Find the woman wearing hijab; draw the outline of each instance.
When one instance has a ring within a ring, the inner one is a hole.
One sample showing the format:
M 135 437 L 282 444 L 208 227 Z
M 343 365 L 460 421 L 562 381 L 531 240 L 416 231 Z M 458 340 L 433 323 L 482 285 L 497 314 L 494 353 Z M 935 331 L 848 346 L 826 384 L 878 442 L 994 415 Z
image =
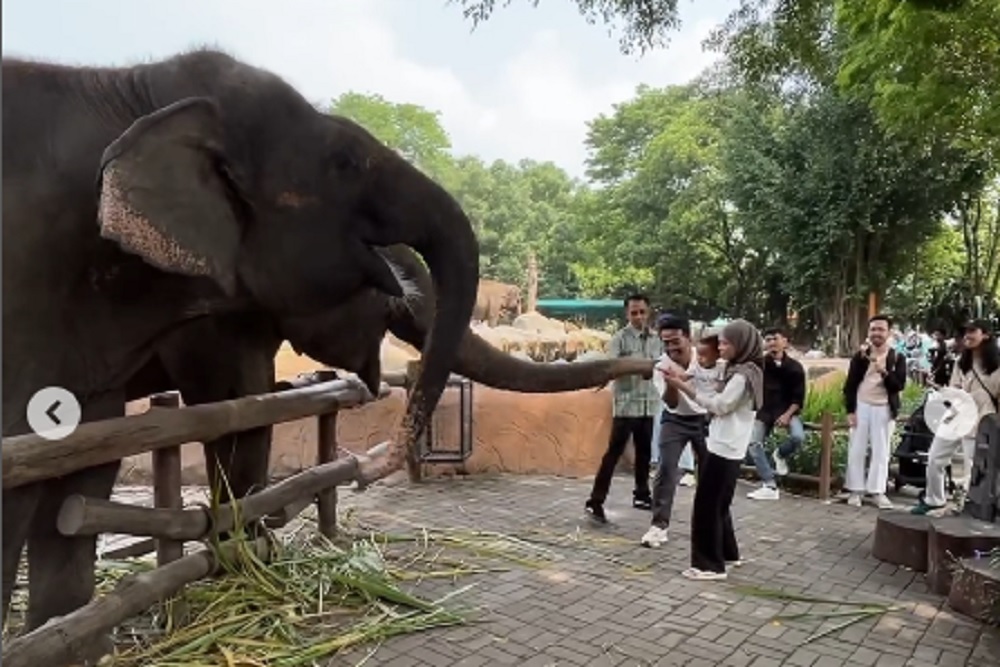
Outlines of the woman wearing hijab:
M 726 564 L 739 564 L 740 557 L 733 527 L 730 509 L 742 463 L 748 450 L 756 411 L 763 404 L 763 340 L 756 328 L 746 320 L 738 319 L 726 324 L 719 337 L 719 353 L 726 362 L 721 391 L 713 395 L 699 392 L 674 369 L 662 369 L 666 382 L 686 394 L 712 414 L 707 441 L 708 454 L 695 495 L 691 531 L 691 567 L 682 573 L 686 578 L 701 580 L 720 580 L 726 578 Z

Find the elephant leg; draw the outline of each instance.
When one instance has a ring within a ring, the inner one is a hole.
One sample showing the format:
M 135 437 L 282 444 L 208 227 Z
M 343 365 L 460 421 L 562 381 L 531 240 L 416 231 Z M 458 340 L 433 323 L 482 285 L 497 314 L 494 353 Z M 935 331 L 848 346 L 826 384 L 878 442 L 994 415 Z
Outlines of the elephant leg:
M 41 499 L 45 491 L 45 484 L 41 482 L 2 491 L 2 498 L 2 588 L 3 602 L 1 625 L 5 624 L 13 591 L 16 584 L 16 577 L 22 554 Z
M 80 494 L 90 498 L 105 499 L 110 498 L 120 467 L 120 461 L 79 471 L 46 483 L 28 538 L 29 599 L 26 629 L 30 631 L 42 625 L 51 618 L 67 614 L 89 603 L 95 593 L 96 536 L 68 537 L 59 534 L 56 524 L 57 517 L 64 500 L 72 494 Z M 97 656 L 107 648 L 106 642 L 94 647 Z

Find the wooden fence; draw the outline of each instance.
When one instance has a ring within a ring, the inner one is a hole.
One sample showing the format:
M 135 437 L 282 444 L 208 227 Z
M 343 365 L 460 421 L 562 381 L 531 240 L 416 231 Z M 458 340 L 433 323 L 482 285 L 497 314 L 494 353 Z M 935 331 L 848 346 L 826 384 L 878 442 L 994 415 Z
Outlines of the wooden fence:
M 832 487 L 836 486 L 840 480 L 835 475 L 833 469 L 833 451 L 835 434 L 849 431 L 849 425 L 845 423 L 835 423 L 833 416 L 830 412 L 824 412 L 819 423 L 804 422 L 803 425 L 806 432 L 820 433 L 820 448 L 819 475 L 813 475 L 798 473 L 789 473 L 784 479 L 811 486 L 816 485 L 818 498 L 825 501 L 830 499 Z M 757 469 L 753 466 L 745 466 L 740 469 L 746 474 L 755 474 Z M 900 415 L 895 420 L 896 424 L 904 423 L 909 420 L 909 415 Z M 890 461 L 894 458 L 890 452 Z
M 355 379 L 338 379 L 328 370 L 281 384 L 274 393 L 181 408 L 176 393 L 152 396 L 150 410 L 144 414 L 83 424 L 67 438 L 52 442 L 33 434 L 2 439 L 3 486 L 6 490 L 152 451 L 154 470 L 154 507 L 146 508 L 77 495 L 66 499 L 58 518 L 58 530 L 69 537 L 110 533 L 147 538 L 115 554 L 120 557 L 157 551 L 157 569 L 125 578 L 111 593 L 4 644 L 2 658 L 5 667 L 68 666 L 87 643 L 181 590 L 184 586 L 216 573 L 220 559 L 235 546 L 224 542 L 219 551 L 206 548 L 184 556 L 184 542 L 210 542 L 221 534 L 263 519 L 271 527 L 281 526 L 316 501 L 320 532 L 330 537 L 336 533 L 337 486 L 355 481 L 361 489 L 374 480 L 366 478 L 365 469 L 388 452 L 384 443 L 363 453 L 338 457 L 336 422 L 338 411 L 389 395 L 389 384 L 383 382 L 378 397 L 373 397 L 364 385 Z M 247 497 L 215 508 L 201 507 L 184 508 L 181 497 L 181 444 L 210 441 L 228 434 L 308 417 L 318 418 L 317 465 L 285 479 Z M 250 546 L 264 560 L 268 555 L 268 541 L 262 537 Z M 386 378 L 396 385 L 400 378 Z
M 821 445 L 820 449 L 819 476 L 799 473 L 790 473 L 783 478 L 796 482 L 817 486 L 819 500 L 829 500 L 833 481 L 832 458 L 835 432 L 847 430 L 847 425 L 838 425 L 834 423 L 833 415 L 829 412 L 823 412 L 820 423 L 803 422 L 803 426 L 807 432 L 819 432 Z M 752 466 L 743 466 L 741 470 L 745 473 L 756 473 L 756 468 Z

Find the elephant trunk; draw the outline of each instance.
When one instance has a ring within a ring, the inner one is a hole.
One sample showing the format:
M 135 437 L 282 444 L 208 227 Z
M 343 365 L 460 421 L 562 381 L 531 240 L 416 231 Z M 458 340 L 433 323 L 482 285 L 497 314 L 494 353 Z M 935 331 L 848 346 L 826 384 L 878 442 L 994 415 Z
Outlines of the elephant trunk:
M 387 193 L 374 198 L 372 217 L 375 223 L 365 236 L 367 243 L 384 246 L 400 243 L 411 247 L 421 255 L 432 276 L 436 313 L 429 333 L 419 346 L 422 354 L 421 370 L 410 396 L 400 431 L 396 435 L 381 473 L 391 472 L 403 465 L 405 455 L 424 432 L 443 392 L 455 362 L 460 342 L 468 327 L 475 301 L 479 275 L 479 247 L 471 223 L 457 202 L 441 187 L 396 154 L 390 152 L 377 164 L 373 164 L 375 192 Z
M 470 330 L 462 339 L 455 368 L 455 372 L 476 382 L 493 388 L 526 393 L 550 393 L 571 391 L 592 387 L 600 387 L 617 378 L 636 374 L 651 377 L 655 360 L 628 358 L 601 359 L 563 364 L 533 362 L 516 358 L 502 352 Z
M 494 388 L 525 393 L 552 393 L 578 390 L 593 387 L 600 387 L 617 378 L 630 375 L 640 375 L 651 378 L 655 361 L 646 359 L 628 358 L 601 359 L 564 364 L 540 363 L 516 358 L 497 348 L 467 328 L 459 346 L 453 371 L 478 383 Z M 423 347 L 427 325 L 434 315 L 422 303 L 404 305 L 395 300 L 390 316 L 389 329 L 397 337 L 415 347 Z

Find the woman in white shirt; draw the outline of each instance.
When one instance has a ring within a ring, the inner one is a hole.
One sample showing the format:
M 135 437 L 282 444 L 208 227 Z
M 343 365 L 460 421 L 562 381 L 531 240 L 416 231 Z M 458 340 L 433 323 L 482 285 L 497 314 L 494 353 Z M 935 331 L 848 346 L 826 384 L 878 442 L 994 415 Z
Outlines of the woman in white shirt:
M 947 499 L 945 492 L 945 471 L 961 446 L 963 453 L 963 474 L 962 485 L 968 491 L 978 424 L 983 418 L 996 412 L 1000 398 L 1000 355 L 990 323 L 985 320 L 974 320 L 965 327 L 962 353 L 954 367 L 949 385 L 964 390 L 972 396 L 978 409 L 978 418 L 974 427 L 962 439 L 950 440 L 935 436 L 928 452 L 926 489 L 923 496 L 911 512 L 917 514 L 941 515 L 946 511 Z
M 684 577 L 701 580 L 726 579 L 726 564 L 737 564 L 740 558 L 730 511 L 741 464 L 748 450 L 756 411 L 763 403 L 763 340 L 756 328 L 746 320 L 738 319 L 727 324 L 720 334 L 720 355 L 726 362 L 722 390 L 714 395 L 698 391 L 675 369 L 662 370 L 666 381 L 712 413 L 707 442 L 708 455 L 700 475 L 694 502 L 691 533 L 691 567 L 683 572 Z

